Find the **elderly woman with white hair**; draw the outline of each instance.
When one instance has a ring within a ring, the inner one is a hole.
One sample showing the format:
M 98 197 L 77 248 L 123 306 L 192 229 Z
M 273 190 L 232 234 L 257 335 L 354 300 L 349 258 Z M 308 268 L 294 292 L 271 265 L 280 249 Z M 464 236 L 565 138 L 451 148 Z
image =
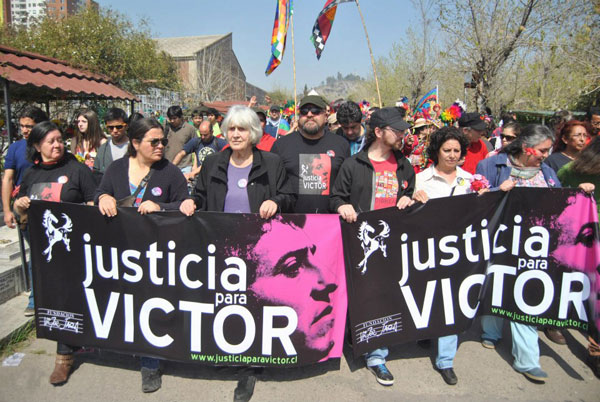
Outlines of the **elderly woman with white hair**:
M 295 196 L 279 155 L 259 150 L 256 147 L 262 136 L 262 130 L 259 118 L 253 110 L 246 106 L 236 105 L 229 110 L 222 124 L 222 131 L 230 146 L 221 152 L 209 156 L 205 160 L 191 198 L 181 204 L 180 211 L 189 217 L 195 210 L 240 213 L 259 213 L 262 218 L 268 219 L 278 212 L 291 212 L 295 201 Z

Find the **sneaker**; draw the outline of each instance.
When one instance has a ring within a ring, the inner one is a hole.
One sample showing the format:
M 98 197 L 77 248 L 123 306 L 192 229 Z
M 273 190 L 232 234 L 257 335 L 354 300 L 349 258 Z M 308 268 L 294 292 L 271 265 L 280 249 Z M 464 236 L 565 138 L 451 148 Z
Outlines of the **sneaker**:
M 541 383 L 545 383 L 545 381 L 548 377 L 547 373 L 546 373 L 540 368 L 535 368 L 528 371 L 522 372 L 521 373 L 527 378 L 535 382 Z
M 30 307 L 27 307 L 24 311 L 24 316 L 26 317 L 30 317 L 35 315 L 35 309 Z
M 449 385 L 456 385 L 458 381 L 457 377 L 452 367 L 448 368 L 442 369 L 438 369 L 444 381 Z
M 160 369 L 151 369 L 144 367 L 141 368 L 142 382 L 142 391 L 145 393 L 149 393 L 154 392 L 161 388 L 162 383 Z
M 482 339 L 481 343 L 484 348 L 491 349 L 495 349 L 496 347 L 496 342 L 491 340 L 486 339 Z
M 389 386 L 393 385 L 394 381 L 394 377 L 393 376 L 384 364 L 380 364 L 373 366 L 368 366 L 369 371 L 370 371 L 375 375 L 377 382 L 382 385 Z

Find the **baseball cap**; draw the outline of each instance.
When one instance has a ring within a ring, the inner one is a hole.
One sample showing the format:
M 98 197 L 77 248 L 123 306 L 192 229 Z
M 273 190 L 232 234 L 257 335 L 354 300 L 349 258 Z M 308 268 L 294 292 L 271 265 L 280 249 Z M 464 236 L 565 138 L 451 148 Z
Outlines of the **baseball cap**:
M 276 105 L 272 105 L 269 110 L 270 111 L 277 111 L 279 112 L 281 108 L 279 107 L 281 106 Z
M 404 120 L 404 115 L 395 107 L 387 107 L 376 110 L 371 116 L 369 123 L 370 127 L 377 127 L 382 128 L 388 126 L 401 131 L 405 130 L 411 127 L 411 126 L 408 122 Z
M 312 104 L 324 110 L 326 110 L 327 106 L 327 104 L 323 99 L 323 98 L 317 95 L 308 95 L 304 97 L 303 97 L 300 102 L 299 107 L 300 108 L 307 104 Z
M 470 113 L 464 113 L 458 120 L 459 127 L 467 127 L 475 130 L 482 131 L 488 129 L 483 116 L 475 112 Z

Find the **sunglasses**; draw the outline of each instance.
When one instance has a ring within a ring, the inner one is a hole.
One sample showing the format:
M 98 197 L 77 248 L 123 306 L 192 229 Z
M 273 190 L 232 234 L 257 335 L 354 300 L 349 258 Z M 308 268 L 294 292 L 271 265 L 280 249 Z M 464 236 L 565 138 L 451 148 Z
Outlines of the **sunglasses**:
M 106 126 L 108 131 L 116 130 L 120 130 L 124 128 L 127 125 L 123 124 L 120 124 L 122 125 L 108 125 Z
M 300 114 L 301 116 L 305 116 L 308 115 L 309 112 L 313 114 L 314 115 L 320 115 L 324 110 L 318 107 L 314 106 L 312 107 L 304 107 L 300 109 Z
M 517 138 L 516 137 L 516 136 L 507 135 L 503 134 L 501 134 L 501 139 L 508 141 L 512 141 Z
M 157 147 L 160 142 L 163 146 L 167 146 L 168 142 L 168 139 L 166 138 L 161 138 L 163 139 L 158 138 L 154 138 L 154 139 L 148 141 L 152 147 Z

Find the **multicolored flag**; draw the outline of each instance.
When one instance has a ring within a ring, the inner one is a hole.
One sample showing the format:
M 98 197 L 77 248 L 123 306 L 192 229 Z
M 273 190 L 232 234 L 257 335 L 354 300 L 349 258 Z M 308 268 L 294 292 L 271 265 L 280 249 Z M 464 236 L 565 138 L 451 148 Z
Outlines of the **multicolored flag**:
M 277 0 L 277 4 L 273 29 L 271 44 L 271 58 L 266 69 L 265 73 L 267 76 L 271 73 L 281 64 L 285 48 L 288 27 L 291 16 L 293 12 L 292 0 Z
M 353 0 L 327 0 L 322 10 L 318 16 L 312 31 L 311 40 L 316 49 L 317 60 L 321 58 L 320 57 L 330 33 L 337 9 L 337 5 L 344 2 L 348 2 Z
M 420 113 L 426 118 L 429 118 L 430 110 L 434 107 L 432 106 L 438 102 L 438 88 L 437 86 L 431 90 L 420 99 L 417 104 L 414 110 L 415 114 Z
M 290 130 L 290 125 L 287 120 L 282 117 L 280 120 L 279 127 L 278 126 L 277 136 L 285 136 Z

